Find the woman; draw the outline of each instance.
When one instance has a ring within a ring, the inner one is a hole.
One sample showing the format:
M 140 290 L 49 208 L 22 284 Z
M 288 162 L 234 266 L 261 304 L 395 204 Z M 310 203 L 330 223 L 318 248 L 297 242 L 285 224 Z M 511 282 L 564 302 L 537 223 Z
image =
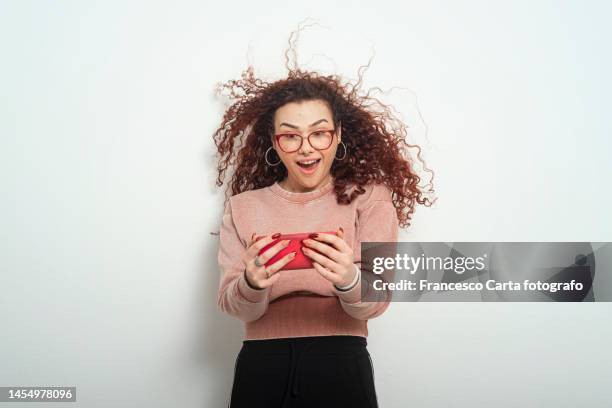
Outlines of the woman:
M 249 407 L 378 407 L 373 368 L 367 345 L 367 321 L 380 315 L 388 308 L 390 296 L 384 293 L 375 301 L 361 302 L 361 290 L 369 274 L 361 269 L 361 242 L 396 242 L 399 226 L 407 226 L 416 203 L 430 205 L 418 183 L 420 179 L 402 153 L 405 132 L 403 126 L 388 128 L 394 117 L 385 106 L 381 113 L 366 105 L 376 100 L 358 95 L 336 77 L 290 69 L 287 78 L 269 84 L 255 78 L 250 66 L 241 79 L 223 84 L 235 101 L 226 111 L 222 124 L 214 135 L 221 159 L 217 184 L 221 185 L 228 164 L 235 167 L 231 182 L 232 195 L 226 203 L 221 227 L 218 260 L 221 272 L 218 300 L 220 310 L 245 322 L 243 346 L 236 360 L 233 386 L 228 407 Z M 267 268 L 265 263 L 287 245 L 281 240 L 258 257 L 259 250 L 278 239 L 280 233 L 337 231 L 337 235 L 315 234 L 304 242 L 304 253 L 312 260 L 313 269 L 281 270 L 296 254 L 288 254 Z

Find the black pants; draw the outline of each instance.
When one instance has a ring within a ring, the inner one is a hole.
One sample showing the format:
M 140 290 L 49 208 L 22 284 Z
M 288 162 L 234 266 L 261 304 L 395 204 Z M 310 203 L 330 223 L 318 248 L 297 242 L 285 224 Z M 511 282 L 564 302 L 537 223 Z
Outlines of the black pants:
M 374 374 L 371 358 L 367 348 L 366 338 L 359 336 L 317 336 L 261 340 L 245 340 L 236 360 L 234 379 L 228 408 L 332 408 L 378 408 L 374 382 Z

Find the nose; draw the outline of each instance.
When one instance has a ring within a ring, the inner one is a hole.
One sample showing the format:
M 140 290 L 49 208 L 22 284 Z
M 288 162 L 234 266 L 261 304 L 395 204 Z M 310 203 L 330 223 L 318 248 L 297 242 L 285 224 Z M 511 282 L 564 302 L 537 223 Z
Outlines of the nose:
M 308 138 L 303 138 L 301 148 L 300 146 L 299 152 L 302 153 L 309 153 L 314 151 L 317 150 L 313 148 L 310 144 L 308 140 Z

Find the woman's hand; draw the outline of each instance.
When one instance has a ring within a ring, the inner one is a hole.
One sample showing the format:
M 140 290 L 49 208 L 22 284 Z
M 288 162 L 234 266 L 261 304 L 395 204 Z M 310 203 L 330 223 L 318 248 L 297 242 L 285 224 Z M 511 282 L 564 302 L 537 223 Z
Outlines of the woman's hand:
M 306 246 L 318 252 L 303 247 L 303 253 L 312 259 L 314 268 L 325 278 L 337 286 L 341 287 L 349 285 L 353 280 L 357 272 L 354 263 L 354 257 L 352 248 L 344 241 L 344 233 L 341 226 L 338 231 L 338 236 L 327 234 L 318 234 L 318 236 L 302 241 Z
M 291 252 L 267 267 L 265 265 L 269 260 L 288 245 L 290 241 L 286 240 L 280 241 L 273 246 L 267 249 L 263 254 L 258 256 L 259 251 L 279 237 L 281 233 L 266 235 L 254 242 L 255 234 L 252 235 L 250 244 L 243 257 L 243 261 L 245 265 L 245 276 L 248 284 L 255 289 L 263 289 L 272 285 L 280 278 L 277 273 L 280 269 L 294 258 L 296 252 Z M 262 266 L 257 266 L 255 263 L 256 256 Z

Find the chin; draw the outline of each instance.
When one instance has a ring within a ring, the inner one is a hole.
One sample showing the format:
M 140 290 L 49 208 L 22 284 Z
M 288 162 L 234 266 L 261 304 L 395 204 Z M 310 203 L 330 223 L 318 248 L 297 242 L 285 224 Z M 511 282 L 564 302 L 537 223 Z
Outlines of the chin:
M 298 184 L 303 186 L 306 187 L 310 187 L 317 184 L 318 182 L 318 180 L 310 179 L 305 179 L 299 176 L 297 176 L 295 180 L 296 180 Z

